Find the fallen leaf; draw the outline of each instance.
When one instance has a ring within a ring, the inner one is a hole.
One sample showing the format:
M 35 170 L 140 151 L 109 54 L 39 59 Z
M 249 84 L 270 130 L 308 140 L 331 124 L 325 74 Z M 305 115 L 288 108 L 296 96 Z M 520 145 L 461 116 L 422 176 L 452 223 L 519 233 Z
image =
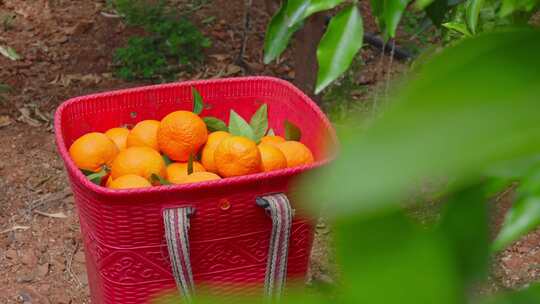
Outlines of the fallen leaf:
M 12 227 L 7 229 L 0 232 L 0 234 L 4 234 L 10 232 L 20 230 L 25 230 L 30 229 L 30 226 L 25 226 L 15 225 Z
M 34 210 L 34 212 L 40 215 L 48 217 L 55 218 L 63 219 L 67 218 L 67 214 L 66 216 L 63 212 L 52 213 L 48 213 L 37 210 Z
M 21 59 L 21 57 L 13 48 L 6 46 L 0 46 L 0 54 L 4 56 L 13 61 L 15 61 Z
M 0 115 L 0 128 L 8 126 L 12 124 L 12 121 L 10 117 L 6 115 L 2 115 L 1 117 Z

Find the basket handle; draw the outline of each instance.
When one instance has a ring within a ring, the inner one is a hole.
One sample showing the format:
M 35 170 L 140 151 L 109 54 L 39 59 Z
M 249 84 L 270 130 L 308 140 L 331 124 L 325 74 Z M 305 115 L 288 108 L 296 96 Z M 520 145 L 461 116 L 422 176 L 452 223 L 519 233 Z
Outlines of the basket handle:
M 282 193 L 278 193 L 257 198 L 256 203 L 258 206 L 265 209 L 272 220 L 272 228 L 269 247 L 264 289 L 266 298 L 271 301 L 279 299 L 283 291 L 287 274 L 287 265 L 291 228 L 293 215 L 293 211 L 286 195 Z M 194 292 L 194 284 L 189 253 L 189 220 L 196 210 L 192 207 L 180 207 L 178 208 L 163 209 L 163 213 L 165 232 L 170 260 L 175 280 L 180 294 L 185 302 L 190 303 Z

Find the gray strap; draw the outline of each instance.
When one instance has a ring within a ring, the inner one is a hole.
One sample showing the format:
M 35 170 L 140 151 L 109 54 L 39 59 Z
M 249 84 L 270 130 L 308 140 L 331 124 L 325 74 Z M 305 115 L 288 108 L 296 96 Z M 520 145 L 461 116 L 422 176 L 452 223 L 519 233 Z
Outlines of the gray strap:
M 181 296 L 187 303 L 191 302 L 194 289 L 194 284 L 191 266 L 190 262 L 188 233 L 189 229 L 189 218 L 193 211 L 192 207 L 181 207 L 183 208 L 165 209 L 163 212 L 165 235 L 167 242 L 170 259 L 174 277 Z
M 287 274 L 287 265 L 289 246 L 289 242 L 293 215 L 293 211 L 285 194 L 280 193 L 257 198 L 257 205 L 266 209 L 272 220 L 272 231 L 270 241 L 265 280 L 265 294 L 271 302 L 280 298 L 283 292 Z

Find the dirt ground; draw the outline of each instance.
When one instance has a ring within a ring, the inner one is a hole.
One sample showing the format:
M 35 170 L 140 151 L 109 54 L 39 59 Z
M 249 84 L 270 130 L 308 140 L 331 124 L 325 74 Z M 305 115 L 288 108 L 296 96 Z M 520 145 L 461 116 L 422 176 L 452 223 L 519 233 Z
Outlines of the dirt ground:
M 0 45 L 10 45 L 24 58 L 17 62 L 0 56 L 0 82 L 10 85 L 13 89 L 0 104 L 0 193 L 0 303 L 89 303 L 89 292 L 77 215 L 62 163 L 56 151 L 52 129 L 52 116 L 58 104 L 70 97 L 138 85 L 143 83 L 127 83 L 112 77 L 110 64 L 114 48 L 123 45 L 129 36 L 138 30 L 124 27 L 120 19 L 104 16 L 105 1 L 71 0 L 0 0 L 0 21 L 7 16 L 16 16 L 9 28 L 0 26 Z M 196 16 L 216 16 L 214 23 L 201 27 L 215 44 L 208 52 L 206 63 L 191 74 L 180 75 L 181 79 L 220 77 L 242 75 L 246 72 L 233 63 L 241 38 L 243 0 L 213 0 L 199 10 Z M 494 259 L 491 288 L 499 289 L 518 287 L 540 278 L 540 231 L 535 231 Z M 256 0 L 253 12 L 254 25 L 249 37 L 246 60 L 252 74 L 276 75 L 289 80 L 295 79 L 289 52 L 284 55 L 278 65 L 263 65 L 261 58 L 264 33 L 268 18 L 261 0 Z M 322 224 L 318 226 L 309 279 L 332 283 L 331 256 L 327 251 L 330 228 Z M 366 64 L 364 76 L 371 85 L 378 81 L 377 65 L 378 53 L 368 49 L 361 54 Z M 510 202 L 507 197 L 496 204 L 495 221 L 499 223 Z M 222 10 L 226 6 L 231 9 Z

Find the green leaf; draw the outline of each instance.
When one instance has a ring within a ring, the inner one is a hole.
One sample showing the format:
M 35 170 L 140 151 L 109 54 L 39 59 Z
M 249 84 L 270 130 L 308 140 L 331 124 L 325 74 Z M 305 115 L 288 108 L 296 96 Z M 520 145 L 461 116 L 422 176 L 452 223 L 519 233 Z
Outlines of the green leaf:
M 21 57 L 13 48 L 6 46 L 0 46 L 0 54 L 13 61 L 17 61 L 17 60 L 21 59 Z
M 338 220 L 335 225 L 336 260 L 340 261 L 340 269 L 344 269 L 340 276 L 340 288 L 336 294 L 338 298 L 334 303 L 407 304 L 429 303 L 446 304 L 466 303 L 458 298 L 460 281 L 452 256 L 448 249 L 445 239 L 436 231 L 422 228 L 408 220 L 403 213 L 395 211 L 387 215 L 370 218 L 357 217 L 350 215 L 343 219 Z M 355 201 L 356 205 L 361 202 Z
M 259 108 L 254 114 L 251 119 L 250 121 L 250 125 L 253 131 L 255 137 L 255 141 L 258 143 L 263 136 L 265 135 L 268 128 L 268 123 L 267 104 L 262 104 Z
M 93 173 L 92 173 L 86 176 L 88 180 L 97 185 L 101 185 L 101 184 L 103 177 L 107 175 L 109 173 L 104 169 L 101 170 L 97 172 Z
M 419 184 L 437 177 L 453 180 L 456 184 L 465 183 L 479 176 L 483 176 L 487 169 L 513 159 L 525 158 L 537 154 L 540 149 L 540 110 L 538 104 L 540 74 L 537 70 L 540 62 L 540 32 L 533 30 L 509 30 L 501 32 L 478 35 L 447 48 L 421 67 L 403 87 L 388 98 L 392 101 L 383 113 L 361 132 L 352 124 L 340 129 L 340 156 L 316 178 L 304 180 L 306 201 L 314 202 L 332 202 L 332 207 L 324 210 L 328 213 L 348 214 L 362 211 L 364 215 L 381 212 L 406 199 L 411 190 Z M 517 48 L 516 45 L 527 45 L 527 48 Z
M 317 57 L 319 65 L 316 88 L 315 92 L 318 94 L 332 82 L 347 70 L 355 56 L 362 46 L 363 40 L 363 27 L 362 18 L 356 5 L 350 5 L 333 17 L 325 33 L 322 38 L 317 50 Z
M 385 41 L 389 38 L 394 38 L 396 33 L 397 28 L 403 14 L 410 0 L 371 0 L 372 11 L 374 16 L 376 17 L 380 28 L 384 35 Z
M 434 25 L 439 26 L 443 23 L 447 14 L 454 9 L 458 1 L 444 0 L 434 0 L 430 5 L 426 7 L 425 11 L 427 16 L 430 18 Z
M 84 169 L 80 169 L 82 173 L 86 176 L 88 176 L 95 173 L 95 172 L 88 170 Z
M 501 250 L 540 225 L 540 171 L 537 171 L 522 182 L 516 190 L 516 200 L 507 214 L 503 223 L 501 230 L 493 244 L 493 249 L 497 251 Z
M 160 176 L 154 173 L 154 174 L 151 175 L 151 179 L 153 183 L 159 183 L 161 185 L 171 185 L 171 183 L 167 180 Z
M 284 124 L 285 130 L 285 139 L 287 140 L 291 140 L 300 141 L 301 137 L 301 130 L 294 124 L 286 120 Z
M 310 16 L 315 13 L 335 8 L 335 7 L 344 2 L 344 0 L 311 0 L 304 14 L 304 18 L 306 18 Z
M 289 26 L 289 24 L 286 12 L 288 1 L 284 1 L 280 9 L 272 19 L 270 22 L 266 32 L 264 47 L 264 63 L 268 64 L 278 57 L 286 48 L 292 36 L 302 25 L 301 23 L 296 24 L 293 26 Z
M 433 0 L 416 0 L 414 4 L 415 9 L 418 10 L 423 10 L 432 3 L 435 1 Z
M 163 153 L 162 157 L 164 161 L 166 166 L 167 166 L 172 163 L 174 162 L 166 155 L 164 154 Z
M 500 11 L 501 16 L 505 17 L 513 13 L 518 11 L 522 11 L 529 12 L 537 6 L 540 2 L 539 0 L 503 0 L 502 3 Z
M 193 170 L 193 166 L 194 158 L 193 153 L 190 153 L 188 160 L 187 167 L 187 173 L 188 175 L 192 174 L 194 169 Z
M 275 133 L 273 129 L 272 128 L 268 130 L 267 135 L 270 136 L 275 136 Z
M 486 277 L 488 272 L 489 258 L 489 242 L 488 213 L 485 194 L 482 188 L 475 185 L 464 190 L 458 191 L 454 194 L 446 201 L 438 229 L 446 236 L 447 243 L 451 248 L 450 252 L 454 254 L 457 269 L 460 273 L 464 282 L 468 285 L 475 283 Z
M 229 124 L 229 130 L 232 135 L 239 136 L 243 136 L 253 140 L 255 140 L 255 137 L 254 132 L 250 125 L 240 116 L 233 110 L 232 109 L 230 113 Z
M 225 122 L 215 117 L 208 116 L 202 118 L 206 125 L 209 132 L 220 131 L 228 131 L 228 128 Z
M 193 105 L 193 113 L 197 114 L 197 115 L 201 113 L 203 110 L 203 108 L 204 106 L 202 97 L 198 91 L 193 87 L 192 86 Z
M 480 13 L 480 9 L 481 10 L 484 3 L 484 0 L 469 0 L 466 5 L 466 16 L 467 24 L 468 28 L 473 35 L 476 34 L 476 30 Z
M 288 0 L 286 6 L 286 14 L 285 12 L 288 27 L 293 27 L 300 22 L 305 18 L 305 14 L 311 2 L 310 0 Z
M 468 37 L 472 36 L 472 35 L 468 28 L 466 24 L 457 22 L 450 22 L 442 24 L 442 26 L 450 30 L 456 31 L 457 32 Z

